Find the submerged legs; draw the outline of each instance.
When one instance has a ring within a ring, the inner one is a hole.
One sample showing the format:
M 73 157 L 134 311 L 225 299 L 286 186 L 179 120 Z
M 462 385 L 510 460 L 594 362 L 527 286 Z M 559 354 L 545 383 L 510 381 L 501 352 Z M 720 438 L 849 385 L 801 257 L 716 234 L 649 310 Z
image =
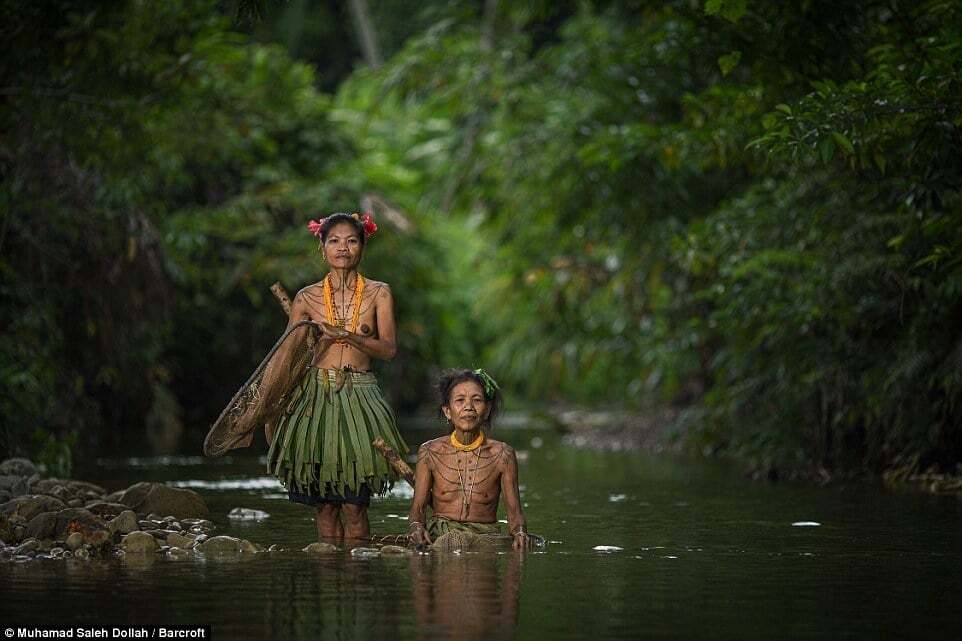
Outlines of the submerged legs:
M 332 503 L 327 503 L 316 508 L 316 524 L 319 540 L 330 542 L 343 538 L 344 534 L 344 528 L 340 519 L 340 505 Z
M 370 535 L 370 528 L 366 507 L 346 503 L 342 505 L 333 503 L 327 503 L 316 508 L 316 524 L 319 540 L 330 542 L 342 539 L 367 539 Z

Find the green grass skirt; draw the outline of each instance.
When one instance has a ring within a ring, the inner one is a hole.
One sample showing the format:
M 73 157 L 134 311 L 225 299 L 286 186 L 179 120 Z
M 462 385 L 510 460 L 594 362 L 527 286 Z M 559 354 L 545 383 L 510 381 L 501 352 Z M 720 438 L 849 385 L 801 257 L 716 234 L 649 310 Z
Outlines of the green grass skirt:
M 343 494 L 345 487 L 357 491 L 362 483 L 367 483 L 373 492 L 382 493 L 399 477 L 371 443 L 377 437 L 381 437 L 403 457 L 409 448 L 399 434 L 394 414 L 384 399 L 373 373 L 346 373 L 343 387 L 335 392 L 335 370 L 311 368 L 304 376 L 291 398 L 285 413 L 278 423 L 268 454 L 268 471 L 279 479 L 289 491 L 320 497 L 325 495 L 326 483 L 338 494 Z
M 462 522 L 449 519 L 439 516 L 432 515 L 428 518 L 426 528 L 431 538 L 435 539 L 440 536 L 452 532 L 466 532 L 481 535 L 496 535 L 501 534 L 501 526 L 497 523 L 484 523 Z

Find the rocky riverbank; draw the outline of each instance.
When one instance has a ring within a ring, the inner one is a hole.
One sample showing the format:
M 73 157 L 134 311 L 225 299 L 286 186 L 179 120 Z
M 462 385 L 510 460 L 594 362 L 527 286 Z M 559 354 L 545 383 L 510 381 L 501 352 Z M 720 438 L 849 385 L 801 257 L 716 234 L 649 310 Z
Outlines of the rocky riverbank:
M 215 525 L 208 519 L 209 511 L 203 499 L 193 490 L 174 488 L 158 483 L 140 482 L 122 490 L 108 493 L 104 488 L 89 482 L 44 477 L 33 463 L 25 459 L 9 459 L 0 463 L 0 562 L 20 562 L 38 559 L 83 559 L 162 554 L 173 559 L 186 558 L 197 551 L 203 554 L 241 554 L 272 550 L 246 540 L 227 536 L 214 536 Z

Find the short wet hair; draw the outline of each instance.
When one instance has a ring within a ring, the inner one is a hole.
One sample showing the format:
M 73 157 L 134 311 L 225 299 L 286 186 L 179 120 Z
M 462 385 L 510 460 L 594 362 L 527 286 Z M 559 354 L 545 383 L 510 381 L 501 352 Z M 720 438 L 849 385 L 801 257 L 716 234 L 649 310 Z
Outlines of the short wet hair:
M 463 382 L 472 381 L 478 384 L 482 390 L 489 408 L 485 426 L 489 431 L 493 429 L 493 420 L 500 411 L 502 402 L 500 391 L 496 388 L 489 391 L 483 378 L 474 370 L 463 368 L 445 369 L 439 376 L 437 381 L 438 403 L 438 412 L 442 421 L 446 419 L 442 407 L 450 405 L 450 398 L 454 387 Z

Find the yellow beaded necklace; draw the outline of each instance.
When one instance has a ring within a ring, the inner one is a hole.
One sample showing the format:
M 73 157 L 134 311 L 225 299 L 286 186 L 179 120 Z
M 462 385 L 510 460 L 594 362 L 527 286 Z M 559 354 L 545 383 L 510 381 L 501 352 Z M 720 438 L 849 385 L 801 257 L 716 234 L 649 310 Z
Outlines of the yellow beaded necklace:
M 480 430 L 477 438 L 469 444 L 465 445 L 460 443 L 457 439 L 453 430 L 450 436 L 450 442 L 455 449 L 460 452 L 466 452 L 475 450 L 481 446 L 484 441 L 485 436 L 483 430 Z
M 324 280 L 323 291 L 327 315 L 330 323 L 342 329 L 345 329 L 346 319 L 339 318 L 335 315 L 329 274 Z M 352 334 L 357 332 L 359 321 L 361 302 L 365 281 L 363 277 L 358 273 L 356 280 L 356 288 L 351 300 L 354 305 L 354 310 L 351 327 L 349 330 Z M 340 340 L 336 342 L 344 342 Z

